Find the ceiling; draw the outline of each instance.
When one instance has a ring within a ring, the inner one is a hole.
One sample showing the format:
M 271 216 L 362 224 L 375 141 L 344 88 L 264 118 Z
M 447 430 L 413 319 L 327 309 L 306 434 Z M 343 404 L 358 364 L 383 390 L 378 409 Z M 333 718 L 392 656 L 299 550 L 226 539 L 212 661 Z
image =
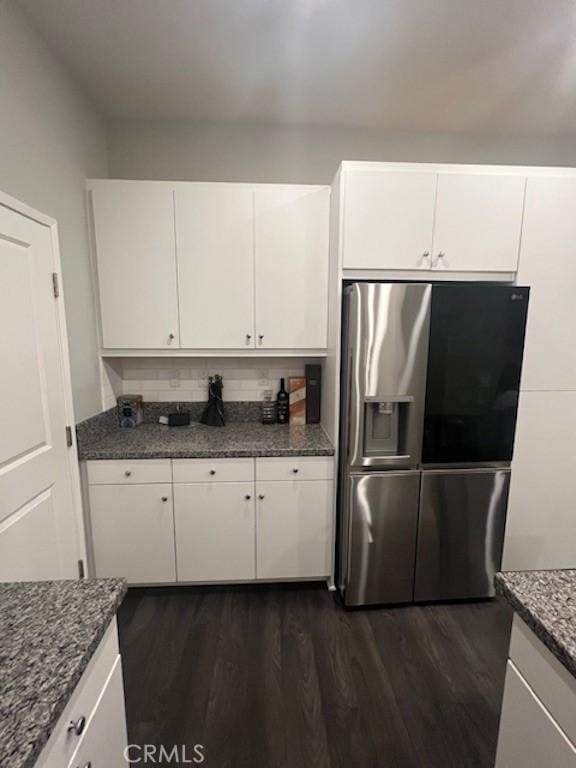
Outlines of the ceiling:
M 33 23 L 107 117 L 281 124 L 285 125 L 370 127 L 391 131 L 561 135 L 576 134 L 576 3 L 572 0 L 18 0 Z

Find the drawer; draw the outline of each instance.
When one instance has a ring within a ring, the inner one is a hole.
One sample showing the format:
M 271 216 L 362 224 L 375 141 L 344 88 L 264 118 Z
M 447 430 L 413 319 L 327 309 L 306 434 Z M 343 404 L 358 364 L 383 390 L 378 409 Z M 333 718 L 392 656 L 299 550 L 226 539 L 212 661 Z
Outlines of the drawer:
M 286 457 L 260 458 L 256 459 L 256 481 L 317 480 L 333 479 L 334 475 L 334 457 L 313 456 L 311 457 Z
M 87 462 L 87 477 L 89 485 L 112 484 L 170 483 L 172 483 L 171 459 L 144 459 L 142 460 L 100 460 Z
M 67 765 L 78 748 L 84 733 L 87 729 L 89 721 L 113 668 L 119 657 L 117 623 L 115 617 L 111 623 L 76 687 L 69 702 L 54 729 L 36 764 L 36 768 L 61 768 Z M 71 722 L 77 723 L 80 718 L 84 718 L 84 727 L 80 734 L 67 730 Z
M 216 482 L 233 482 L 254 481 L 254 458 L 244 459 L 173 459 L 173 483 Z

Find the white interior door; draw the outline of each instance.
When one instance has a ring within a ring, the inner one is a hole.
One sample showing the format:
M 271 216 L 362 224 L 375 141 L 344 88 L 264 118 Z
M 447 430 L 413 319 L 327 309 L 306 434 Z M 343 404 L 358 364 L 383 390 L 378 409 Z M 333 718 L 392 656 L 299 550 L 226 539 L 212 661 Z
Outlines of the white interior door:
M 68 461 L 66 439 L 66 383 L 59 314 L 52 281 L 55 262 L 50 228 L 0 205 L 0 363 L 3 369 L 0 378 L 0 580 L 35 580 L 77 577 L 77 562 L 81 548 L 74 501 L 72 469 Z
M 325 348 L 327 343 L 329 187 L 291 185 L 284 187 L 256 187 L 255 196 L 256 346 L 263 349 L 288 349 Z
M 216 349 L 241 349 L 254 347 L 254 274 L 253 192 L 250 187 L 238 184 L 191 183 L 177 185 L 175 193 L 175 210 L 181 342 L 183 348 Z

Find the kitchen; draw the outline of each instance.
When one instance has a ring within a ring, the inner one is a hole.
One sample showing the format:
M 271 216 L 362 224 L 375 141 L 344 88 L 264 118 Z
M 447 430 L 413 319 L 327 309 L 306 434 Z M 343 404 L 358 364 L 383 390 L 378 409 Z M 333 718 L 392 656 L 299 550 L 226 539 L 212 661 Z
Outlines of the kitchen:
M 477 10 L 481 36 L 449 0 L 420 4 L 428 24 L 426 36 L 410 10 L 368 2 L 355 12 L 337 0 L 284 7 L 246 0 L 222 13 L 201 0 L 165 8 L 160 30 L 155 4 L 124 1 L 106 11 L 82 0 L 9 3 L 1 6 L 0 54 L 7 81 L 0 206 L 3 322 L 2 433 L 0 488 L 1 763 L 12 767 L 150 764 L 276 765 L 575 765 L 575 658 L 573 481 L 576 420 L 571 248 L 576 181 L 567 140 L 569 115 L 544 108 L 551 92 L 525 95 L 524 112 L 498 114 L 509 135 L 487 130 L 483 139 L 457 126 L 463 94 L 433 114 L 421 109 L 419 140 L 410 133 L 411 112 L 399 89 L 394 104 L 406 149 L 384 110 L 375 118 L 362 94 L 331 74 L 330 90 L 351 102 L 319 99 L 327 83 L 318 59 L 281 54 L 265 78 L 288 102 L 278 109 L 257 90 L 246 100 L 251 48 L 270 64 L 270 39 L 283 51 L 297 28 L 299 45 L 342 68 L 345 60 L 326 42 L 341 39 L 344 20 L 362 35 L 351 45 L 378 87 L 394 88 L 394 74 L 364 56 L 392 20 L 407 40 L 386 57 L 425 56 L 433 39 L 463 34 L 487 62 L 493 44 L 510 51 L 519 34 L 527 49 L 542 27 L 567 36 L 572 22 L 567 4 L 509 3 L 510 18 L 501 26 L 493 12 Z M 430 84 L 456 72 L 472 88 L 466 50 L 456 49 L 450 66 L 439 57 L 429 73 Z M 365 110 L 362 130 L 338 124 L 352 104 Z M 236 60 L 237 91 L 226 86 L 225 74 Z M 299 85 L 296 92 L 284 89 L 288 71 Z M 138 74 L 148 35 L 146 77 Z M 269 40 L 257 36 L 258 22 L 268 24 Z M 530 113 L 532 134 L 519 129 Z

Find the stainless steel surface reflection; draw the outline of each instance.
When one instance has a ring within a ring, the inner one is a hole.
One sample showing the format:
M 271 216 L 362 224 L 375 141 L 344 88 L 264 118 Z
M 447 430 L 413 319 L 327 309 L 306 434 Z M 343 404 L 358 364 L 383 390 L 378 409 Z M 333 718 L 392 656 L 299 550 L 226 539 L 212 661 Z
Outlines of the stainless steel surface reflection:
M 431 284 L 360 284 L 349 286 L 346 297 L 348 329 L 346 334 L 344 376 L 347 383 L 345 390 L 345 411 L 348 415 L 348 465 L 353 468 L 369 467 L 380 468 L 416 468 L 420 460 L 422 443 L 427 357 L 430 320 Z M 396 436 L 394 445 L 380 433 L 367 433 L 367 427 L 383 430 L 387 413 Z
M 355 564 L 348 574 L 346 586 L 346 604 L 350 606 L 384 602 L 388 603 L 411 602 L 413 597 L 414 565 L 415 559 L 420 473 L 416 471 L 352 474 L 349 478 L 350 527 L 349 532 L 349 560 Z
M 510 476 L 510 470 L 475 470 L 422 471 L 414 600 L 421 601 L 490 597 L 494 595 L 493 579 L 501 564 Z

